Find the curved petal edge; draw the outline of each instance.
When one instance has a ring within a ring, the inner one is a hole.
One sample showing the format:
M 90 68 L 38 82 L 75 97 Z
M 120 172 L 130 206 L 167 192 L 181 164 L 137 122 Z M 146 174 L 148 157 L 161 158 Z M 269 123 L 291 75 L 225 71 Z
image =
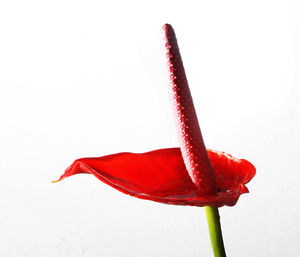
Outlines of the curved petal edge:
M 246 160 L 235 158 L 228 154 L 219 151 L 207 150 L 208 155 L 216 178 L 217 188 L 217 194 L 205 194 L 201 193 L 192 181 L 187 172 L 181 153 L 180 148 L 167 148 L 144 153 L 119 153 L 100 157 L 86 158 L 82 158 L 75 161 L 65 171 L 58 181 L 70 176 L 81 173 L 85 173 L 92 174 L 101 181 L 122 192 L 141 199 L 145 199 L 167 204 L 199 206 L 209 206 L 220 207 L 225 205 L 230 206 L 235 205 L 241 194 L 249 192 L 245 185 L 254 177 L 256 170 L 254 166 Z

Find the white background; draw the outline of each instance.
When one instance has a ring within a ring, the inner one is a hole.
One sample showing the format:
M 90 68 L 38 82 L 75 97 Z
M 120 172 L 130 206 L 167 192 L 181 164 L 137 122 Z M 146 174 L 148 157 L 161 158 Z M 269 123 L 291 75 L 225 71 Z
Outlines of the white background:
M 49 182 L 58 178 L 67 166 L 80 157 L 98 156 L 124 151 L 141 152 L 178 145 L 168 94 L 168 77 L 164 57 L 161 26 L 167 22 L 172 24 L 176 32 L 205 141 L 208 148 L 225 151 L 235 156 L 248 159 L 257 166 L 257 175 L 249 185 L 250 194 L 242 195 L 237 206 L 220 208 L 223 231 L 228 257 L 265 257 L 300 256 L 299 233 L 300 228 L 299 181 L 299 123 L 300 6 L 298 1 L 166 1 L 68 1 L 64 0 L 50 1 L 0 1 L 0 256 L 11 257 L 103 257 L 212 256 L 206 221 L 203 208 L 171 206 L 136 199 L 122 194 L 88 175 L 77 175 L 57 184 Z

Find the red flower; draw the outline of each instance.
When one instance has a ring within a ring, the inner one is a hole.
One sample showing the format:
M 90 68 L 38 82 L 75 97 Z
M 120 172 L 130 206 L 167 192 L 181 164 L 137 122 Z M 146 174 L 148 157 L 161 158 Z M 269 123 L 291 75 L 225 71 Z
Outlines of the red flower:
M 59 181 L 69 176 L 80 173 L 88 173 L 92 174 L 105 183 L 124 193 L 140 198 L 169 204 L 220 207 L 224 205 L 231 206 L 235 205 L 240 195 L 249 192 L 245 185 L 255 176 L 255 168 L 248 160 L 237 159 L 223 152 L 206 150 L 201 133 L 196 114 L 174 32 L 171 26 L 167 24 L 163 27 L 165 34 L 166 46 L 171 85 L 171 93 L 179 136 L 180 148 L 162 149 L 140 154 L 128 153 L 121 153 L 95 158 L 84 158 L 76 160 L 65 172 L 60 178 Z
M 185 205 L 192 205 L 201 206 L 208 205 L 218 207 L 225 205 L 233 206 L 239 198 L 240 194 L 248 192 L 245 184 L 251 180 L 255 173 L 255 169 L 253 165 L 247 161 L 237 159 L 225 153 L 209 150 L 207 151 L 215 174 L 218 193 L 213 195 L 201 194 L 189 176 L 187 171 L 179 148 L 170 148 L 168 149 L 162 149 L 140 154 L 132 153 L 121 153 L 100 157 L 78 159 L 70 166 L 60 178 L 59 181 L 74 174 L 83 173 L 89 173 L 93 175 L 103 182 L 124 193 L 143 199 L 151 200 L 163 203 Z

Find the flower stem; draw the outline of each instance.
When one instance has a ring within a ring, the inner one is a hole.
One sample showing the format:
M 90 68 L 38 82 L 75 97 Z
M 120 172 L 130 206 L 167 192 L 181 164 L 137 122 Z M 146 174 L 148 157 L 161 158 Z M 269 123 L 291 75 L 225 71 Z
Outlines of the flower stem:
M 220 223 L 220 218 L 218 208 L 215 207 L 205 206 L 205 210 L 207 219 L 210 237 L 213 250 L 214 254 L 215 257 L 226 257 L 226 255 L 223 241 L 221 228 Z

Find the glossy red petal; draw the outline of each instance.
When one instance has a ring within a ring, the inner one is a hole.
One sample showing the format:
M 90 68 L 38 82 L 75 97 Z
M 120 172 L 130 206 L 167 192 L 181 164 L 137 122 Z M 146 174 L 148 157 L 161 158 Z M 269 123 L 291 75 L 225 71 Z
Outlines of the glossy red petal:
M 162 149 L 140 154 L 132 153 L 121 153 L 95 158 L 84 158 L 76 160 L 65 172 L 59 180 L 61 180 L 72 175 L 80 173 L 88 173 L 92 174 L 105 183 L 124 193 L 140 198 L 169 204 L 201 206 L 208 205 L 218 207 L 225 205 L 231 206 L 235 204 L 242 193 L 249 192 L 244 184 L 250 181 L 255 174 L 255 169 L 253 165 L 247 161 L 234 158 L 224 153 L 208 150 L 208 154 L 212 164 L 217 181 L 217 185 L 218 193 L 213 195 L 205 195 L 199 191 L 189 176 L 184 164 L 181 153 L 179 148 L 171 148 L 167 149 Z

